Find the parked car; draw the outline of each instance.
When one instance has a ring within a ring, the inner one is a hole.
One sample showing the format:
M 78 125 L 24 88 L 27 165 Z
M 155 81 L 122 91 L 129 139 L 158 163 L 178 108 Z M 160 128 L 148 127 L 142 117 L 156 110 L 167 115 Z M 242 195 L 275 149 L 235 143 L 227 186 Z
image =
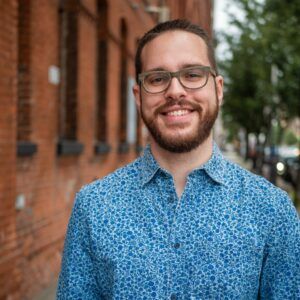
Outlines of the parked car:
M 277 160 L 276 165 L 277 174 L 280 176 L 286 181 L 290 183 L 295 187 L 297 186 L 297 183 L 300 178 L 299 179 L 300 165 L 300 160 L 299 149 L 295 146 L 282 146 L 278 148 Z
M 298 174 L 300 171 L 300 158 L 299 156 L 297 157 L 293 157 L 282 159 L 279 160 L 276 165 L 277 173 L 279 175 L 286 181 L 290 183 L 294 186 L 296 187 L 297 183 L 297 182 L 300 178 Z

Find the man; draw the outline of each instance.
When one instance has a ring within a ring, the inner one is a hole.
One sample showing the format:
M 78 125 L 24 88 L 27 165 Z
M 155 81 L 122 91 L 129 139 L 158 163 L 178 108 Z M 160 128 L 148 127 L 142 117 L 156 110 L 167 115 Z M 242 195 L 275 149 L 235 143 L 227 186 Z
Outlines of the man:
M 137 84 L 134 89 L 137 106 L 150 133 L 151 140 L 142 157 L 102 179 L 84 187 L 77 195 L 67 234 L 58 289 L 58 299 L 262 299 L 300 299 L 299 219 L 295 209 L 286 194 L 262 178 L 254 175 L 224 159 L 212 137 L 212 129 L 223 97 L 223 78 L 218 75 L 211 45 L 205 32 L 198 26 L 182 20 L 175 20 L 157 25 L 140 40 L 136 56 Z

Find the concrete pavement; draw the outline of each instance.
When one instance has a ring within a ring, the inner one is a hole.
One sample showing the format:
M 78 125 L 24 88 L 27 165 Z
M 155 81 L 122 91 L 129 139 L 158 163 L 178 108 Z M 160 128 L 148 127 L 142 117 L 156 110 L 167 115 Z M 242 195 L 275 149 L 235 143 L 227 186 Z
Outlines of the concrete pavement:
M 55 281 L 53 282 L 39 294 L 32 299 L 33 300 L 55 300 L 56 296 L 57 281 Z

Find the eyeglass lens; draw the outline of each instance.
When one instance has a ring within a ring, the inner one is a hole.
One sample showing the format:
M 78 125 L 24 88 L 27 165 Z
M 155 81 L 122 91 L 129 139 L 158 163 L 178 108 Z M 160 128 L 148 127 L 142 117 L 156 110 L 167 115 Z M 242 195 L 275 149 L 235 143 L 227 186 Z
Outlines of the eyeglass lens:
M 207 83 L 208 77 L 209 72 L 210 72 L 208 68 L 198 67 L 193 68 L 186 68 L 174 73 L 163 71 L 158 71 L 150 72 L 144 76 L 143 81 L 144 88 L 151 93 L 158 93 L 163 91 L 167 89 L 173 76 L 176 77 L 185 88 L 194 89 L 202 88 Z

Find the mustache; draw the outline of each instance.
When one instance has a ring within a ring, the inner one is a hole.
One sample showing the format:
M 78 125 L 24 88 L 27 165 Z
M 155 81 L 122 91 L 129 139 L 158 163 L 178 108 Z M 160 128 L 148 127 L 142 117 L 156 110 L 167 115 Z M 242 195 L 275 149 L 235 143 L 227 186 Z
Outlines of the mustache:
M 155 110 L 155 114 L 159 114 L 171 107 L 177 105 L 183 107 L 183 108 L 187 107 L 193 110 L 200 112 L 202 111 L 202 107 L 197 103 L 188 100 L 182 99 L 172 99 L 160 106 Z

